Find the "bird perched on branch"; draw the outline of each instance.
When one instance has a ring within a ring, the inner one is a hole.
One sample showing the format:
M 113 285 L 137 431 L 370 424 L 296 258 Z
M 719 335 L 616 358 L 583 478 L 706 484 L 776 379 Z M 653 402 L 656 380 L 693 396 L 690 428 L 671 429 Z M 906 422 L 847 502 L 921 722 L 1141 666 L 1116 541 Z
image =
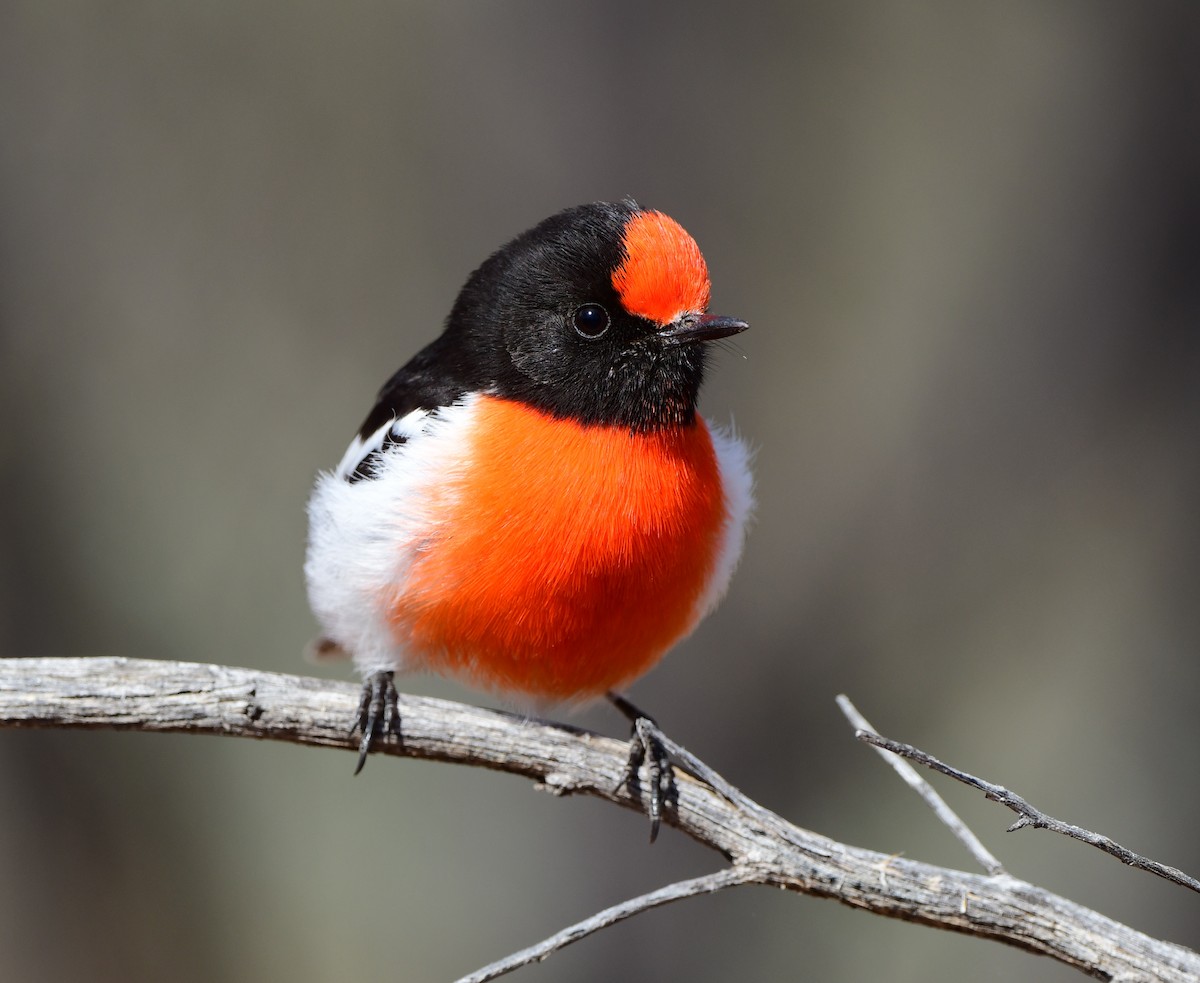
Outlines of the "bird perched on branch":
M 707 313 L 711 282 L 697 243 L 672 218 L 629 201 L 578 206 L 558 213 L 503 246 L 471 275 L 451 310 L 444 332 L 390 378 L 335 471 L 320 474 L 309 504 L 310 534 L 305 571 L 311 605 L 324 631 L 317 650 L 351 655 L 366 681 L 354 729 L 362 730 L 359 770 L 374 738 L 400 732 L 393 672 L 426 669 L 534 705 L 576 703 L 606 695 L 633 719 L 641 714 L 615 692 L 644 674 L 709 612 L 723 595 L 741 551 L 753 494 L 747 447 L 736 436 L 708 425 L 695 409 L 709 343 L 747 329 L 742 320 Z M 649 810 L 655 832 L 662 806 L 659 782 L 652 781 Z M 648 752 L 655 763 L 655 748 L 637 747 L 633 766 Z

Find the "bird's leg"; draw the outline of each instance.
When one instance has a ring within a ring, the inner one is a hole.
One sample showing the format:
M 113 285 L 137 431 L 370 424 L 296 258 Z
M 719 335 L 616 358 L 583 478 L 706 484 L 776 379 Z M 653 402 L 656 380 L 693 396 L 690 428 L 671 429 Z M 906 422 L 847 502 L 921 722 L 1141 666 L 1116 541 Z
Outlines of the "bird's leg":
M 655 720 L 622 695 L 610 690 L 605 696 L 632 724 L 629 756 L 624 777 L 617 788 L 628 787 L 633 793 L 639 784 L 638 772 L 644 761 L 647 765 L 649 783 L 647 811 L 651 826 L 650 843 L 656 839 L 664 810 L 674 800 L 676 793 L 673 768 L 668 754 L 661 740 L 661 731 Z
M 400 737 L 400 716 L 398 708 L 398 695 L 395 687 L 393 671 L 380 670 L 373 673 L 364 680 L 360 702 L 350 730 L 351 736 L 360 729 L 362 733 L 357 764 L 354 774 L 358 774 L 362 769 L 376 734 L 380 734 L 385 740 L 393 733 Z

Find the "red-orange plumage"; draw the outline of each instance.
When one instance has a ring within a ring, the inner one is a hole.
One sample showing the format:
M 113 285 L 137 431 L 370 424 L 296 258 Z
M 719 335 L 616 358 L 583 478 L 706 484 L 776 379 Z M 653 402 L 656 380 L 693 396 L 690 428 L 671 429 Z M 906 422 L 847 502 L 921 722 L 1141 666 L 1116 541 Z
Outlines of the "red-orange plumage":
M 661 325 L 667 325 L 685 312 L 700 313 L 707 310 L 710 297 L 710 283 L 706 263 L 695 241 L 677 222 L 659 211 L 637 212 L 627 223 L 624 232 L 625 259 L 612 274 L 612 283 L 627 311 Z
M 595 696 L 639 676 L 697 622 L 699 602 L 715 566 L 727 513 L 716 456 L 705 422 L 698 417 L 693 425 L 645 434 L 620 427 L 587 426 L 499 398 L 482 397 L 468 437 L 467 464 L 437 490 L 439 522 L 421 546 L 403 590 L 391 608 L 390 621 L 402 646 L 430 668 L 461 673 L 483 687 L 559 700 Z

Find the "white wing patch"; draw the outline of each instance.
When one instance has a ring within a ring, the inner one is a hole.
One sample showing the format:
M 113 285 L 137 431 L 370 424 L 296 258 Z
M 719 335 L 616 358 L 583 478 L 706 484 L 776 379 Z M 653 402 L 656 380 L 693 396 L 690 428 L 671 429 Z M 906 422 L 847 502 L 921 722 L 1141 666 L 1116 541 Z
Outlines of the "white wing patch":
M 429 417 L 431 410 L 417 409 L 400 418 L 395 418 L 382 426 L 366 438 L 356 435 L 333 473 L 345 481 L 360 466 L 367 457 L 382 450 L 389 437 L 396 441 L 405 442 L 414 438 L 424 430 L 423 423 Z

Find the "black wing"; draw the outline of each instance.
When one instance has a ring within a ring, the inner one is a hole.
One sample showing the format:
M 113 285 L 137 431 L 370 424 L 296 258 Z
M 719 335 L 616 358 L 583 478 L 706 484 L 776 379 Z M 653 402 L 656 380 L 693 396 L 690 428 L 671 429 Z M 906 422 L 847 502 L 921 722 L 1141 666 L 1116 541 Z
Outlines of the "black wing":
M 446 335 L 442 335 L 415 356 L 392 376 L 380 391 L 375 404 L 359 429 L 357 440 L 373 444 L 353 469 L 346 474 L 346 480 L 352 483 L 374 477 L 376 466 L 385 450 L 407 441 L 406 434 L 388 428 L 377 442 L 372 439 L 390 423 L 398 421 L 414 411 L 424 410 L 432 414 L 462 398 L 471 388 L 458 361 L 453 355 L 452 346 L 446 343 Z

